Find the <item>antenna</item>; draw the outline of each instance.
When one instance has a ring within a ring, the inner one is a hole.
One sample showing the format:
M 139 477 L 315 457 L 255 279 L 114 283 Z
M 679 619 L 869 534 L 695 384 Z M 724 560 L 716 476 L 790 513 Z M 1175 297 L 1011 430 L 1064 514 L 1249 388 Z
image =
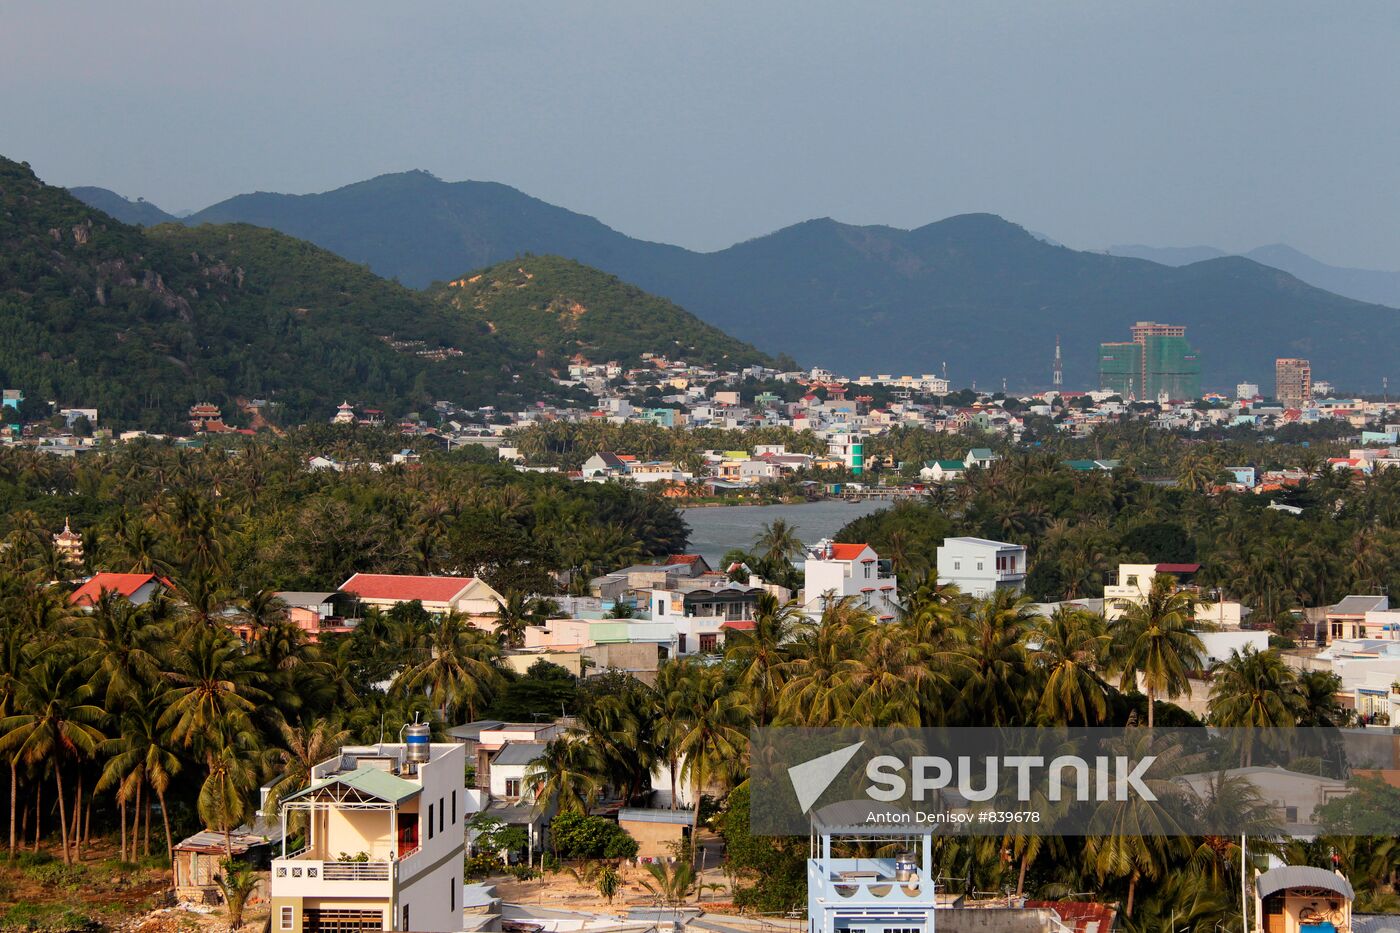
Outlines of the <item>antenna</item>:
M 1056 388 L 1062 387 L 1063 383 L 1063 375 L 1060 339 L 1057 334 L 1055 341 L 1055 352 L 1053 366 L 1053 376 L 1052 380 L 1053 384 Z

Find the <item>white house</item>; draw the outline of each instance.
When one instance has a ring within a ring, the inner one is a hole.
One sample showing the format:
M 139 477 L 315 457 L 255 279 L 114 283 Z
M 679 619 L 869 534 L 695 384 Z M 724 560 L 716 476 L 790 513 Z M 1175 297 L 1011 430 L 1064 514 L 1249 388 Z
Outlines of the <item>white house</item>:
M 964 475 L 966 468 L 965 462 L 961 460 L 934 460 L 926 461 L 920 471 L 920 479 L 926 482 L 946 482 L 958 479 Z
M 805 563 L 805 583 L 802 602 L 809 614 L 819 615 L 829 599 L 854 597 L 857 604 L 883 621 L 892 620 L 899 611 L 897 580 L 888 561 L 882 560 L 867 543 L 843 544 L 824 539 L 809 551 Z
M 974 537 L 946 538 L 937 550 L 938 584 L 956 584 L 962 592 L 982 599 L 1001 589 L 1011 589 L 1017 594 L 1023 593 L 1027 567 L 1027 550 L 1025 546 Z
M 271 865 L 271 921 L 273 933 L 351 933 L 382 930 L 448 933 L 462 929 L 462 872 L 466 823 L 480 807 L 478 795 L 470 795 L 464 783 L 465 751 L 461 744 L 422 744 L 389 743 L 341 748 L 340 754 L 313 767 L 309 786 L 286 797 L 282 812 L 284 849 Z M 286 851 L 286 821 L 290 812 L 306 815 L 305 846 L 297 851 Z
M 932 856 L 932 831 L 925 825 L 898 824 L 874 825 L 862 821 L 859 814 L 840 815 L 844 804 L 834 804 L 814 814 L 813 826 L 817 835 L 815 856 L 807 861 L 808 933 L 934 933 L 937 902 L 936 877 Z M 833 854 L 833 840 L 867 840 L 872 836 L 882 842 L 898 838 L 901 850 L 892 857 L 842 857 Z

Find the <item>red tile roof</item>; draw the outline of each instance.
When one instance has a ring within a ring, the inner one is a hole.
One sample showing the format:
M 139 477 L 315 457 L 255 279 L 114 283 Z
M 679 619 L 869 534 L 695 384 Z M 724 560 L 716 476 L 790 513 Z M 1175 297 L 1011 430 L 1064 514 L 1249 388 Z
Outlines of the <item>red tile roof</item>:
M 858 559 L 860 555 L 867 547 L 866 543 L 852 544 L 838 544 L 831 544 L 831 559 L 835 560 L 850 561 Z
M 721 623 L 721 629 L 727 629 L 745 631 L 750 631 L 756 629 L 756 623 L 752 620 L 734 620 Z
M 474 578 L 460 577 L 356 573 L 341 586 L 339 590 L 365 599 L 390 600 L 400 602 L 449 602 L 474 582 Z
M 157 577 L 150 573 L 115 573 L 103 572 L 97 574 L 85 583 L 69 597 L 69 602 L 74 605 L 86 606 L 94 604 L 103 591 L 112 592 L 128 599 L 147 583 Z M 172 585 L 161 577 L 160 582 L 168 587 Z
M 1157 572 L 1175 574 L 1190 574 L 1198 571 L 1201 565 L 1198 563 L 1158 563 L 1155 568 Z
M 664 563 L 666 565 L 691 565 L 702 559 L 701 555 L 681 554 L 677 554 L 668 556 Z

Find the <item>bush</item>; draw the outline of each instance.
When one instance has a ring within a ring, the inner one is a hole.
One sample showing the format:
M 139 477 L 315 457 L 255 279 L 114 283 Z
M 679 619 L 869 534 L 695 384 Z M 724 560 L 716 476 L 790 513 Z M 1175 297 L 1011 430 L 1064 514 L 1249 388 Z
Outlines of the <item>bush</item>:
M 515 879 L 521 881 L 525 881 L 532 880 L 539 877 L 539 872 L 529 866 L 523 865 L 514 865 L 506 868 L 506 872 Z
M 638 850 L 638 843 L 615 822 L 605 818 L 571 811 L 557 814 L 550 826 L 554 849 L 562 859 L 629 859 L 635 857 Z
M 67 865 L 57 861 L 49 861 L 22 867 L 23 873 L 30 878 L 48 887 L 71 887 L 80 883 L 86 878 L 86 871 L 82 865 Z
M 464 874 L 468 877 L 484 877 L 502 870 L 504 865 L 501 859 L 496 854 L 477 854 L 466 859 L 464 865 Z

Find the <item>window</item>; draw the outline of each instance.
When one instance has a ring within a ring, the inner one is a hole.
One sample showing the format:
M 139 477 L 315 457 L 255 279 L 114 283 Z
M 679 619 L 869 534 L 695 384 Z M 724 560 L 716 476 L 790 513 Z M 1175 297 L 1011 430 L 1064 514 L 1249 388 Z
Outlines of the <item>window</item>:
M 440 832 L 444 830 L 445 806 L 445 798 L 440 798 L 438 805 L 438 831 Z
M 521 794 L 521 779 L 506 779 L 505 784 L 505 796 L 510 797 L 519 797 Z
M 452 817 L 451 821 L 454 826 L 457 821 L 457 791 L 454 789 L 451 796 L 452 804 Z
M 717 651 L 718 633 L 699 633 L 699 650 L 704 653 L 711 653 Z
M 686 653 L 687 643 L 686 639 L 687 637 L 685 633 L 680 633 L 678 636 L 678 654 L 682 654 Z
M 432 840 L 434 833 L 434 805 L 430 803 L 428 808 L 427 821 L 427 839 Z
M 409 905 L 404 905 L 402 913 L 403 913 L 403 931 L 411 930 L 410 922 L 409 920 L 410 914 Z
M 657 607 L 657 616 L 664 616 L 666 613 L 666 603 L 664 599 L 657 601 L 656 607 Z
M 1298 808 L 1295 806 L 1289 806 L 1285 808 L 1285 822 L 1290 823 L 1296 823 L 1298 818 Z
M 956 571 L 961 569 L 961 562 L 957 560 L 953 561 L 953 569 Z
M 456 909 L 455 894 L 457 885 L 457 881 L 455 877 L 449 878 L 449 911 L 455 911 Z
M 866 579 L 870 578 L 871 574 L 871 567 L 869 563 L 864 564 L 864 575 Z
M 280 929 L 285 931 L 293 929 L 294 921 L 294 909 L 290 906 L 283 906 L 280 910 Z
M 977 563 L 977 570 L 981 572 L 984 568 L 984 561 L 980 560 Z

